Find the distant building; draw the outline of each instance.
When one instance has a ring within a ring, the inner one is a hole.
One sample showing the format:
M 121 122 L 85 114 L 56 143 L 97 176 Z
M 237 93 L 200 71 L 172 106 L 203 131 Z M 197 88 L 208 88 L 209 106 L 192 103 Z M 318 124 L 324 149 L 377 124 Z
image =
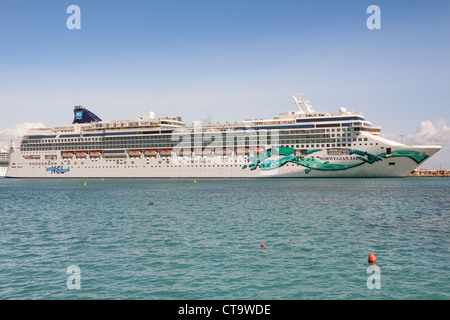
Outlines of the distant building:
M 421 169 L 415 169 L 415 170 L 408 174 L 407 177 L 450 177 L 450 170 L 442 169 L 437 170 Z

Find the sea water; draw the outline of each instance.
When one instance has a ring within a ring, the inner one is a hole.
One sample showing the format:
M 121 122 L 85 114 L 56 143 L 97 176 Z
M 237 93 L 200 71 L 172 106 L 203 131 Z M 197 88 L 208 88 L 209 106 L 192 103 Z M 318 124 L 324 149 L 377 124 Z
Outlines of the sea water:
M 174 180 L 30 180 L 0 178 L 0 299 L 149 299 L 153 300 L 254 299 L 284 300 L 312 299 L 450 299 L 450 178 L 361 179 L 322 179 Z M 377 279 L 370 279 L 375 273 L 369 271 L 367 258 L 372 251 L 376 255 Z

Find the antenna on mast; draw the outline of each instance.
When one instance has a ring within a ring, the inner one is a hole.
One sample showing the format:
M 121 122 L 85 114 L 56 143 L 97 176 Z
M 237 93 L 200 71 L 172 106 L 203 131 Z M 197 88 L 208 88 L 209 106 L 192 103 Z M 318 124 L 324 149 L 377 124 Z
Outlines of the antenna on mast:
M 298 98 L 298 100 L 296 96 L 292 96 L 293 99 L 295 104 L 296 104 L 299 109 L 301 114 L 304 114 L 305 112 L 302 107 L 301 104 L 301 95 L 303 94 L 297 94 Z
M 292 97 L 295 103 L 299 109 L 301 114 L 310 114 L 314 112 L 311 105 L 310 105 L 308 100 L 301 100 L 301 96 L 304 94 L 297 94 L 297 97 L 295 96 Z

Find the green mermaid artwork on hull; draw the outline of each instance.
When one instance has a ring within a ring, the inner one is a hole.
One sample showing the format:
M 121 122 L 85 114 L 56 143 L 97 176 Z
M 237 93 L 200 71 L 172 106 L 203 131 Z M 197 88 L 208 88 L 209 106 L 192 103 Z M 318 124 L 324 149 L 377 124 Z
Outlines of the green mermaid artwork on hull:
M 313 170 L 331 171 L 344 170 L 362 165 L 366 163 L 372 164 L 376 162 L 381 161 L 389 157 L 408 157 L 419 163 L 426 159 L 428 156 L 427 154 L 408 150 L 399 150 L 395 151 L 390 155 L 383 153 L 376 155 L 371 154 L 367 152 L 354 149 L 349 149 L 349 155 L 359 155 L 358 159 L 362 162 L 346 164 L 342 164 L 330 163 L 329 161 L 321 162 L 314 158 L 310 158 L 303 156 L 295 156 L 295 149 L 287 147 L 281 147 L 281 146 L 266 150 L 265 155 L 254 157 L 248 157 L 249 165 L 245 165 L 241 168 L 246 170 L 247 166 L 250 170 L 254 170 L 259 167 L 262 170 L 270 170 L 279 168 L 288 163 L 293 163 L 305 167 L 305 174 Z M 319 151 L 323 149 L 312 149 L 307 151 L 307 155 Z M 277 155 L 280 157 L 273 159 L 268 159 L 273 155 Z

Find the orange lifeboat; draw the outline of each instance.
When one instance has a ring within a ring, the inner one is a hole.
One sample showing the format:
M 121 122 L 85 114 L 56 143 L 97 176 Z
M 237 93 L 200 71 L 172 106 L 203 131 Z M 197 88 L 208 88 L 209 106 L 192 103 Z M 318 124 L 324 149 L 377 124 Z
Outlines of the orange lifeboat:
M 264 153 L 264 149 L 260 147 L 256 147 L 254 150 L 256 154 L 263 154 Z
M 142 152 L 138 150 L 130 150 L 129 152 L 129 156 L 132 157 L 140 157 Z
M 215 154 L 220 155 L 230 155 L 232 152 L 232 150 L 228 148 L 216 148 L 215 150 Z
M 172 154 L 172 150 L 161 150 L 160 153 L 161 156 L 170 156 Z
M 237 148 L 237 153 L 240 154 L 249 154 L 250 151 L 249 148 Z
M 148 157 L 156 157 L 157 153 L 157 151 L 155 150 L 145 150 L 144 153 L 145 156 Z

